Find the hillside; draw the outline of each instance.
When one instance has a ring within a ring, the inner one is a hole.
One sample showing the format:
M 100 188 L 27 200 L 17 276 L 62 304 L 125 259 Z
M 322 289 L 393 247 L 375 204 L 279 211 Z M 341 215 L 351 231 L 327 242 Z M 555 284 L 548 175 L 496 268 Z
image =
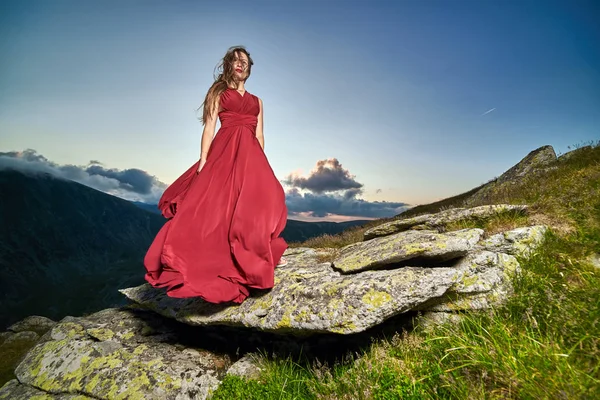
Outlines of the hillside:
M 0 312 L 0 326 L 4 326 L 31 314 L 39 314 L 58 319 L 68 314 L 76 315 L 123 301 L 114 289 L 143 281 L 143 267 L 141 260 L 151 241 L 165 221 L 161 216 L 142 210 L 129 202 L 72 181 L 59 179 L 47 174 L 28 175 L 12 170 L 2 170 L 0 174 L 0 239 L 0 300 L 3 306 Z
M 400 330 L 373 337 L 369 344 L 329 364 L 318 358 L 258 355 L 255 364 L 261 368 L 251 379 L 229 376 L 222 383 L 212 399 L 244 398 L 249 399 L 459 399 L 522 399 L 526 398 L 565 399 L 593 399 L 600 394 L 600 273 L 600 141 L 545 161 L 531 169 L 516 165 L 500 177 L 467 192 L 435 203 L 422 205 L 386 221 L 408 219 L 414 216 L 455 208 L 504 203 L 529 206 L 532 214 L 525 216 L 509 213 L 488 221 L 476 219 L 458 222 L 447 229 L 483 228 L 488 235 L 514 228 L 542 223 L 550 228 L 543 245 L 529 258 L 519 260 L 523 269 L 522 274 L 513 280 L 514 294 L 507 303 L 488 312 L 463 313 L 459 323 L 442 324 L 431 328 L 417 321 L 412 330 Z M 309 240 L 297 245 L 324 248 L 337 248 L 361 241 L 367 229 L 385 222 L 381 219 L 336 235 Z M 534 158 L 536 150 L 522 160 L 526 164 Z M 546 148 L 552 155 L 555 150 Z

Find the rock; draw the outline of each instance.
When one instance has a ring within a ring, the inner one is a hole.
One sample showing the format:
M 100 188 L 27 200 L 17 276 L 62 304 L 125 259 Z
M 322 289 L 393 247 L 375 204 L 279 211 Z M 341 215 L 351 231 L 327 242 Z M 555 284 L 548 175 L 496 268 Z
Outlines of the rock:
M 256 358 L 253 354 L 249 354 L 244 356 L 239 360 L 232 365 L 227 372 L 227 376 L 228 375 L 236 376 L 249 379 L 258 379 L 262 370 L 257 364 Z
M 476 205 L 492 201 L 493 203 L 495 195 L 502 193 L 508 187 L 519 182 L 528 177 L 532 176 L 537 173 L 547 170 L 557 159 L 556 154 L 552 146 L 547 145 L 532 151 L 517 164 L 512 167 L 496 179 L 484 185 L 475 193 L 463 202 L 465 207 Z
M 154 319 L 141 319 L 134 311 L 109 309 L 81 318 L 67 317 L 54 326 L 33 349 L 28 352 L 15 370 L 15 374 L 21 384 L 9 383 L 0 392 L 8 398 L 17 398 L 33 394 L 32 390 L 42 391 L 46 398 L 94 398 L 99 399 L 120 398 L 169 399 L 179 400 L 188 399 L 205 399 L 218 387 L 230 362 L 217 362 L 218 356 L 209 352 L 186 348 L 180 350 L 178 346 L 170 343 L 174 336 L 166 327 L 162 335 L 141 335 L 142 330 Z M 81 395 L 82 397 L 59 397 Z
M 0 332 L 0 346 L 6 340 L 10 337 L 14 335 L 14 332 Z
M 528 257 L 533 249 L 537 248 L 542 242 L 547 231 L 547 227 L 542 225 L 536 225 L 538 226 L 523 227 L 500 233 L 481 241 L 477 246 L 483 249 L 523 257 Z
M 5 339 L 0 345 L 0 355 L 2 356 L 0 360 L 0 385 L 1 385 L 8 380 L 14 378 L 13 371 L 21 359 L 38 341 L 41 337 L 35 332 L 23 331 L 17 333 L 9 332 L 5 335 Z
M 475 310 L 501 303 L 510 290 L 507 274 L 518 270 L 518 264 L 512 255 L 479 250 L 474 251 L 456 262 L 453 266 L 437 267 L 406 266 L 390 270 L 368 271 L 361 270 L 350 274 L 342 274 L 336 271 L 327 263 L 316 264 L 311 267 L 295 267 L 293 255 L 288 255 L 289 265 L 276 270 L 276 283 L 274 289 L 259 296 L 251 296 L 241 305 L 223 305 L 211 304 L 198 299 L 177 299 L 166 296 L 162 290 L 157 290 L 148 285 L 121 290 L 128 298 L 160 314 L 191 325 L 228 325 L 254 327 L 263 330 L 275 332 L 291 332 L 299 334 L 327 332 L 347 334 L 360 332 L 379 324 L 391 317 L 410 310 L 430 309 L 439 311 L 446 310 L 467 309 L 470 304 Z
M 26 331 L 15 333 L 10 336 L 2 343 L 2 347 L 6 346 L 13 345 L 18 342 L 29 342 L 33 343 L 37 341 L 40 337 L 36 332 Z
M 454 313 L 450 312 L 440 312 L 428 311 L 421 315 L 416 318 L 414 324 L 419 326 L 425 331 L 429 331 L 433 330 L 437 326 L 449 323 L 451 324 L 455 324 L 459 323 L 462 319 L 461 314 Z
M 168 297 L 163 291 L 153 288 L 148 284 L 121 290 L 124 295 L 153 311 L 191 325 L 227 325 L 253 327 L 266 331 L 300 333 L 340 333 L 344 334 L 360 332 L 376 325 L 393 316 L 409 310 L 430 299 L 441 296 L 452 284 L 457 276 L 453 268 L 422 268 L 406 267 L 394 270 L 376 271 L 365 271 L 357 274 L 343 275 L 333 270 L 329 263 L 321 263 L 308 268 L 296 268 L 291 260 L 289 265 L 275 270 L 275 287 L 270 291 L 261 295 L 248 298 L 241 305 L 211 304 L 196 298 L 182 299 Z
M 434 214 L 427 214 L 405 219 L 400 219 L 392 221 L 379 225 L 368 230 L 363 235 L 363 240 L 369 240 L 378 237 L 385 236 L 411 229 L 426 230 L 437 230 L 439 233 L 445 231 L 448 224 L 463 220 L 484 220 L 506 212 L 526 213 L 529 208 L 525 205 L 518 205 L 501 204 L 497 205 L 488 205 L 469 208 L 457 208 L 445 210 Z
M 431 231 L 407 231 L 349 245 L 341 249 L 340 253 L 333 262 L 335 269 L 345 273 L 353 273 L 370 269 L 384 268 L 392 264 L 418 258 L 422 264 L 426 259 L 429 263 L 441 263 L 464 256 L 472 249 L 479 240 L 484 231 L 480 229 L 467 229 L 443 234 Z
M 0 400 L 45 400 L 92 400 L 95 398 L 77 394 L 50 394 L 27 385 L 21 384 L 15 378 L 5 384 L 0 390 Z
M 417 217 L 410 222 L 411 226 L 417 226 L 424 230 L 410 230 L 384 235 L 336 249 L 292 248 L 285 252 L 289 265 L 275 269 L 275 286 L 269 291 L 255 291 L 241 304 L 212 304 L 197 298 L 170 298 L 164 290 L 153 288 L 148 284 L 120 290 L 127 297 L 140 306 L 164 316 L 192 326 L 220 325 L 255 328 L 260 331 L 305 335 L 321 333 L 348 334 L 363 332 L 395 316 L 411 311 L 449 312 L 484 309 L 503 303 L 512 292 L 511 277 L 521 271 L 515 255 L 525 255 L 543 239 L 544 227 L 530 227 L 517 229 L 482 240 L 483 229 L 471 229 L 443 232 L 449 222 L 465 218 L 484 218 L 502 212 L 526 212 L 527 206 L 498 205 L 446 211 L 436 214 Z M 333 262 L 320 262 L 324 259 L 333 259 Z
M 322 262 L 321 260 L 327 259 L 333 256 L 338 253 L 339 249 L 327 248 L 318 248 L 300 247 L 295 248 L 288 248 L 284 254 L 286 258 L 293 258 L 295 267 L 309 267 L 315 264 L 315 262 L 318 263 Z
M 16 332 L 29 331 L 35 332 L 42 336 L 45 333 L 54 326 L 56 322 L 46 317 L 40 316 L 30 316 L 8 327 L 8 331 Z
M 473 310 L 481 310 L 504 304 L 508 298 L 513 293 L 512 280 L 516 274 L 520 274 L 521 268 L 516 258 L 511 255 L 487 251 L 473 252 L 454 267 L 461 272 L 461 279 L 456 281 L 454 285 L 439 299 L 434 299 L 425 305 L 421 305 L 416 309 L 438 312 L 447 312 Z
M 596 268 L 600 268 L 600 254 L 596 253 L 594 253 L 587 257 L 586 261 Z
M 517 164 L 501 175 L 498 179 L 498 184 L 507 181 L 512 181 L 523 177 L 533 172 L 538 169 L 544 168 L 557 160 L 556 154 L 552 146 L 546 145 L 532 151 Z

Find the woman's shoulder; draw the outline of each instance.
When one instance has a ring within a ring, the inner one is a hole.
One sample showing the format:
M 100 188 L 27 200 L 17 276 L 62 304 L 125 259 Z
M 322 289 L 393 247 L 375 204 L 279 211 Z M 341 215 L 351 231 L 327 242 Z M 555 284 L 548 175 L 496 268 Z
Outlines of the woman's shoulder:
M 255 98 L 257 102 L 260 102 L 258 103 L 262 104 L 262 98 L 257 95 L 253 93 L 248 92 L 250 93 L 249 94 Z

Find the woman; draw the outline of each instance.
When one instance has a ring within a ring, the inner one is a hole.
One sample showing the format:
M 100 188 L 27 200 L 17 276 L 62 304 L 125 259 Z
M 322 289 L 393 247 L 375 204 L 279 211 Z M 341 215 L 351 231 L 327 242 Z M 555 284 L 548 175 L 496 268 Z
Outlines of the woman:
M 282 256 L 288 245 L 280 235 L 287 221 L 287 210 L 284 190 L 272 170 L 264 153 L 263 118 L 263 104 L 261 99 L 246 91 L 244 84 L 250 75 L 253 62 L 245 47 L 231 47 L 220 64 L 221 72 L 206 94 L 202 119 L 204 126 L 201 142 L 201 155 L 199 160 L 166 189 L 159 203 L 159 209 L 168 220 L 158 233 L 145 256 L 146 280 L 155 287 L 167 288 L 168 296 L 181 298 L 198 297 L 213 303 L 231 302 L 242 303 L 249 294 L 249 288 L 268 289 L 274 286 L 274 268 L 287 263 Z M 219 131 L 214 135 L 217 118 L 222 122 Z

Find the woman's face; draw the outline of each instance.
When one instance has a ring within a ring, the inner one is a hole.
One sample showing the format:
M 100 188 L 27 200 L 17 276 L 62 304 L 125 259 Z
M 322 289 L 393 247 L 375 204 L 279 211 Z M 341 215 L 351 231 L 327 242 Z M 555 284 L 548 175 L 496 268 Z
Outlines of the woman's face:
M 248 57 L 242 52 L 237 52 L 235 58 L 233 62 L 234 75 L 238 80 L 242 80 L 247 77 L 248 67 Z

